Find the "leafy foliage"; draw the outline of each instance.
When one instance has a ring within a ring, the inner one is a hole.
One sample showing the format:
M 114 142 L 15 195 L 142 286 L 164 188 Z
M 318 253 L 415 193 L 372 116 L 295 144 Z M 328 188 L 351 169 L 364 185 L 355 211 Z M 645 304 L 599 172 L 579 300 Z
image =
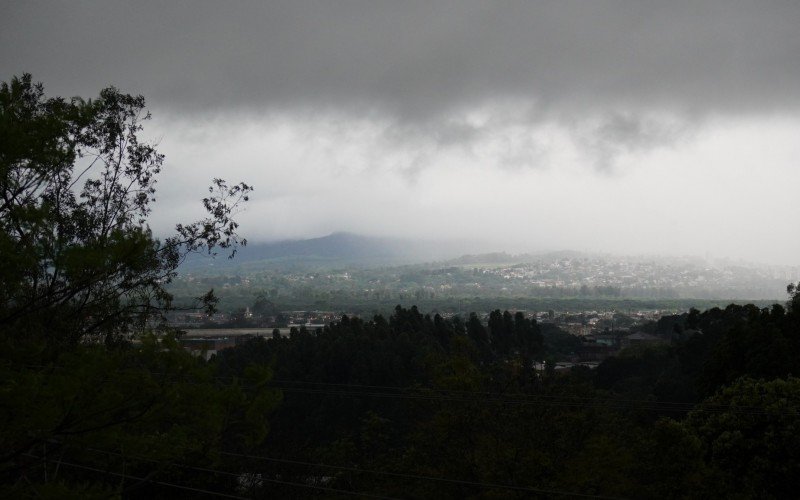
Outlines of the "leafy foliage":
M 579 369 L 566 373 L 536 372 L 525 367 L 526 356 L 544 356 L 564 340 L 550 333 L 542 338 L 539 325 L 523 316 L 495 310 L 484 322 L 474 313 L 465 321 L 421 314 L 416 308 L 397 307 L 388 319 L 378 316 L 369 321 L 346 317 L 315 333 L 297 329 L 291 338 L 256 339 L 248 345 L 221 352 L 219 362 L 230 375 L 250 364 L 274 363 L 274 385 L 284 390 L 284 401 L 271 417 L 272 433 L 253 451 L 256 456 L 291 457 L 292 463 L 259 462 L 263 476 L 376 494 L 452 498 L 513 498 L 523 495 L 594 495 L 643 498 L 710 497 L 786 497 L 797 485 L 796 445 L 791 434 L 800 421 L 794 405 L 800 396 L 793 374 L 798 368 L 795 356 L 774 357 L 772 364 L 758 353 L 776 353 L 779 346 L 791 353 L 799 338 L 794 312 L 779 305 L 769 309 L 735 305 L 669 318 L 668 332 L 678 321 L 682 332 L 668 345 L 631 349 L 605 361 L 597 370 Z M 303 497 L 308 490 L 266 485 L 255 494 Z
M 767 381 L 744 377 L 707 399 L 689 415 L 686 424 L 701 440 L 707 462 L 716 470 L 715 493 L 730 497 L 761 497 L 784 498 L 793 496 L 796 492 L 798 476 L 800 472 L 800 379 L 792 377 Z
M 203 220 L 176 227 L 176 235 L 161 241 L 153 236 L 146 223 L 155 195 L 156 178 L 165 159 L 153 145 L 139 140 L 143 122 L 149 119 L 143 97 L 124 94 L 113 87 L 102 90 L 97 100 L 46 98 L 42 84 L 34 84 L 29 74 L 0 85 L 0 220 L 0 249 L 5 257 L 0 265 L 0 335 L 21 337 L 18 332 L 24 330 L 26 338 L 37 337 L 55 345 L 70 344 L 89 338 L 115 342 L 141 329 L 147 320 L 171 305 L 171 297 L 164 287 L 175 277 L 177 267 L 189 252 L 234 248 L 240 243 L 234 216 L 239 203 L 246 201 L 252 188 L 245 184 L 230 186 L 216 178 L 203 203 L 210 216 Z
M 216 178 L 203 203 L 209 215 L 204 220 L 177 226 L 175 235 L 159 241 L 146 225 L 156 193 L 155 182 L 165 159 L 153 145 L 139 140 L 143 122 L 149 119 L 143 96 L 130 96 L 110 86 L 93 100 L 46 98 L 43 87 L 26 74 L 0 86 L 0 284 L 0 417 L 5 422 L 0 431 L 0 497 L 89 497 L 130 496 L 133 487 L 143 496 L 159 495 L 165 480 L 181 480 L 201 486 L 209 481 L 196 468 L 219 464 L 221 443 L 245 448 L 263 440 L 269 428 L 265 418 L 281 397 L 266 385 L 271 373 L 268 366 L 248 367 L 236 378 L 218 379 L 215 366 L 190 355 L 180 347 L 173 334 L 161 328 L 156 336 L 151 328 L 173 299 L 165 289 L 184 258 L 191 252 L 215 253 L 219 248 L 235 251 L 240 241 L 234 216 L 253 188 L 243 183 L 231 186 Z M 210 291 L 202 300 L 212 306 L 215 299 Z M 228 478 L 225 488 L 232 492 L 238 486 Z

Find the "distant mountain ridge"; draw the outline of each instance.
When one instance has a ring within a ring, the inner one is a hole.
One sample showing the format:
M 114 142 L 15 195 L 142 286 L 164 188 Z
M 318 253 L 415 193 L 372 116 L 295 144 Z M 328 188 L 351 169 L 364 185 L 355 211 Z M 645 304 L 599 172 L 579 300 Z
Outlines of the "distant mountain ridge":
M 440 243 L 414 241 L 401 239 L 372 237 L 343 232 L 336 232 L 329 235 L 315 238 L 295 240 L 287 240 L 269 243 L 252 243 L 240 248 L 233 260 L 221 258 L 212 259 L 202 256 L 193 256 L 184 264 L 184 268 L 207 267 L 223 267 L 253 263 L 275 264 L 360 265 L 367 266 L 409 264 L 449 258 L 459 255 L 458 250 L 447 251 L 448 246 Z
M 476 245 L 462 242 L 423 241 L 409 239 L 367 236 L 346 232 L 335 232 L 322 237 L 261 243 L 252 243 L 239 248 L 234 259 L 225 259 L 222 251 L 216 259 L 203 255 L 192 255 L 182 266 L 184 270 L 202 268 L 228 268 L 241 266 L 250 267 L 261 265 L 269 267 L 278 266 L 295 268 L 310 267 L 360 266 L 368 267 L 419 264 L 444 265 L 509 264 L 593 257 L 598 256 L 583 252 L 568 250 L 514 254 L 503 251 L 485 251 L 473 253 Z
M 625 256 L 567 250 L 514 254 L 502 251 L 488 252 L 475 251 L 477 245 L 458 241 L 424 241 L 409 239 L 365 236 L 346 232 L 335 232 L 326 236 L 307 239 L 288 240 L 266 243 L 251 243 L 239 249 L 234 259 L 226 259 L 223 252 L 216 258 L 200 255 L 191 255 L 182 266 L 183 270 L 208 268 L 227 269 L 238 267 L 253 269 L 263 266 L 298 269 L 305 268 L 358 267 L 393 266 L 425 264 L 431 266 L 466 266 L 488 264 L 496 265 L 581 260 L 612 262 L 622 261 L 633 262 L 650 262 L 683 267 L 728 269 L 783 268 L 787 266 L 763 266 L 720 261 L 714 262 L 696 257 L 640 256 Z
M 271 243 L 254 244 L 241 249 L 240 255 L 243 260 L 259 260 L 291 257 L 292 258 L 312 257 L 338 259 L 381 258 L 395 257 L 401 254 L 393 244 L 388 240 L 367 237 L 345 232 L 337 232 L 326 236 L 301 240 L 288 240 Z

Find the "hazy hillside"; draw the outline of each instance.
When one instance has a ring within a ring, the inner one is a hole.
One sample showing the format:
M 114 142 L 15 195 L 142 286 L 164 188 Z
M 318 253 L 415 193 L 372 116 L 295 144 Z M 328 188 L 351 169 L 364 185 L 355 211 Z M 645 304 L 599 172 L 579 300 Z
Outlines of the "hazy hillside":
M 377 266 L 419 263 L 453 258 L 463 254 L 463 249 L 456 244 L 450 245 L 426 241 L 371 237 L 342 232 L 338 232 L 322 237 L 299 240 L 289 240 L 267 243 L 256 243 L 240 248 L 233 260 L 221 258 L 212 259 L 202 255 L 194 255 L 184 263 L 183 269 L 244 267 L 250 268 L 263 266 L 269 268 L 277 266 L 295 268 L 300 267 Z
M 457 245 L 436 244 L 407 240 L 368 237 L 346 233 L 335 233 L 325 237 L 246 246 L 234 260 L 196 257 L 181 269 L 181 275 L 169 287 L 177 297 L 197 297 L 205 288 L 214 287 L 225 305 L 251 304 L 255 295 L 269 293 L 271 298 L 296 308 L 334 306 L 341 308 L 372 301 L 402 303 L 412 300 L 462 301 L 468 299 L 524 298 L 674 300 L 679 299 L 778 300 L 783 297 L 787 285 L 800 270 L 796 268 L 715 261 L 693 257 L 624 256 L 566 251 L 513 255 L 506 252 L 477 253 L 451 257 L 465 247 Z

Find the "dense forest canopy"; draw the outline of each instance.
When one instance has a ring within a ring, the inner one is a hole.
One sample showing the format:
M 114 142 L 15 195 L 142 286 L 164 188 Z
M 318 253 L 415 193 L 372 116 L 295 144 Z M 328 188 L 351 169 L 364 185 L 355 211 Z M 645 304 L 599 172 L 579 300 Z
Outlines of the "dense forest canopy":
M 176 235 L 157 239 L 146 225 L 164 156 L 136 136 L 147 118 L 143 99 L 109 87 L 93 100 L 48 98 L 28 74 L 0 85 L 0 395 L 0 494 L 12 498 L 271 498 L 346 497 L 431 498 L 623 497 L 782 498 L 796 496 L 800 474 L 800 319 L 800 289 L 789 285 L 787 303 L 764 308 L 749 304 L 690 311 L 648 327 L 655 336 L 666 330 L 665 342 L 625 349 L 593 369 L 583 366 L 557 372 L 553 360 L 571 347 L 571 337 L 522 313 L 493 309 L 484 322 L 476 313 L 448 318 L 397 305 L 390 314 L 365 318 L 344 316 L 316 331 L 295 327 L 288 336 L 251 339 L 206 359 L 189 355 L 175 339 L 180 335 L 155 321 L 172 305 L 165 287 L 187 253 L 234 249 L 240 240 L 233 215 L 252 188 L 216 180 L 203 202 L 209 218 L 176 227 Z

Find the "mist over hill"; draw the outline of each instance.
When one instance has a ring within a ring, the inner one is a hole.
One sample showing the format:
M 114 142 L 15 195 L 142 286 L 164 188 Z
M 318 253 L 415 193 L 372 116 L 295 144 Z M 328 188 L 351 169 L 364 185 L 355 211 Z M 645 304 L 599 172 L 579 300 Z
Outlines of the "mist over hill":
M 251 268 L 261 266 L 272 268 L 276 266 L 301 267 L 334 267 L 349 266 L 366 267 L 413 264 L 457 258 L 465 253 L 465 243 L 459 242 L 447 243 L 419 240 L 373 237 L 344 232 L 335 232 L 326 236 L 308 239 L 288 240 L 265 243 L 252 243 L 238 250 L 234 259 L 212 258 L 202 255 L 194 255 L 184 263 L 183 269 L 247 267 Z M 470 245 L 469 250 L 476 246 Z
M 632 256 L 578 252 L 572 250 L 515 254 L 505 252 L 463 253 L 472 248 L 468 244 L 369 237 L 350 233 L 334 233 L 320 238 L 248 245 L 240 250 L 234 259 L 195 256 L 182 266 L 175 290 L 202 276 L 212 277 L 214 285 L 227 287 L 222 295 L 253 295 L 255 289 L 283 289 L 282 295 L 300 298 L 316 294 L 360 297 L 364 294 L 399 300 L 409 297 L 463 298 L 468 297 L 596 297 L 623 298 L 776 300 L 783 297 L 786 286 L 800 271 L 797 267 L 763 265 L 700 257 Z

